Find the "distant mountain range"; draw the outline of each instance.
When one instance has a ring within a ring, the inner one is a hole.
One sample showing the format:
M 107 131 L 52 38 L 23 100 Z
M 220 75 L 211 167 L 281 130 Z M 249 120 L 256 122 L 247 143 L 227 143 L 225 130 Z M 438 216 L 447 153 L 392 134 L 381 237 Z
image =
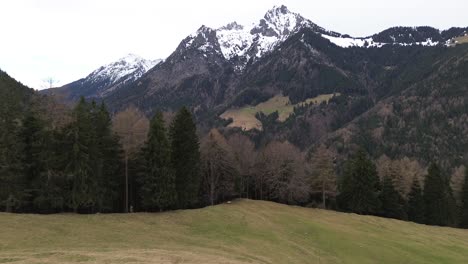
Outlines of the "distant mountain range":
M 112 63 L 102 66 L 91 73 L 86 77 L 63 86 L 59 88 L 55 88 L 42 91 L 44 93 L 59 93 L 64 95 L 71 100 L 75 100 L 82 96 L 89 98 L 102 98 L 117 90 L 125 84 L 135 81 L 138 79 L 150 69 L 156 65 L 162 62 L 162 60 L 147 60 L 134 54 L 128 54 L 127 56 L 123 57 Z
M 468 162 L 468 56 L 468 28 L 452 28 L 443 31 L 430 27 L 394 27 L 367 37 L 355 37 L 325 29 L 282 5 L 269 10 L 257 23 L 245 26 L 232 22 L 218 29 L 202 26 L 195 32 L 183 39 L 173 53 L 163 61 L 147 61 L 134 56 L 98 69 L 85 78 L 53 90 L 73 100 L 80 96 L 103 99 L 114 112 L 133 105 L 150 114 L 157 110 L 173 111 L 182 106 L 191 107 L 202 129 L 227 127 L 233 121 L 219 117 L 227 111 L 255 106 L 280 95 L 290 100 L 287 104 L 295 105 L 293 113 L 280 122 L 273 109 L 268 113 L 256 114 L 257 121 L 261 123 L 262 130 L 242 131 L 254 139 L 260 145 L 273 139 L 288 140 L 305 150 L 325 141 L 340 156 L 345 156 L 360 145 L 376 158 L 387 156 L 393 159 L 416 159 L 425 164 L 434 159 L 438 159 L 447 170 Z M 322 104 L 303 104 L 318 96 L 331 94 L 339 95 Z

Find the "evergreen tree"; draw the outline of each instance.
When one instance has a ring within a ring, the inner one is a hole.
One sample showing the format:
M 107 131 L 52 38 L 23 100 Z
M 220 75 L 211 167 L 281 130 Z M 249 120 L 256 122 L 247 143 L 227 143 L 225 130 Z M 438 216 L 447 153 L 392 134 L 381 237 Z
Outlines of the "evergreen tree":
M 10 98 L 1 103 L 0 104 L 0 207 L 9 212 L 15 212 L 21 210 L 21 200 L 23 200 L 23 191 L 25 187 L 24 177 L 17 177 L 24 174 L 22 160 L 23 162 L 23 147 L 19 136 L 20 128 L 18 120 L 19 118 L 15 112 L 15 107 L 12 103 L 12 94 L 5 91 L 0 90 L 1 98 Z M 0 70 L 0 80 L 4 77 L 2 72 Z
M 455 208 L 454 201 L 448 179 L 443 176 L 438 166 L 433 162 L 428 169 L 428 174 L 426 177 L 424 189 L 425 213 L 425 218 L 426 224 L 444 226 L 454 224 L 454 218 Z
M 403 198 L 397 190 L 395 189 L 394 184 L 391 178 L 387 176 L 384 179 L 382 187 L 382 190 L 380 194 L 380 198 L 382 205 L 382 216 L 386 217 L 398 219 L 405 219 L 407 218 L 405 210 L 405 202 Z
M 21 162 L 23 172 L 22 176 L 24 183 L 22 193 L 23 202 L 22 203 L 23 211 L 32 212 L 39 208 L 34 208 L 34 202 L 41 192 L 43 185 L 43 177 L 47 170 L 48 158 L 49 160 L 51 154 L 49 150 L 48 133 L 45 129 L 45 124 L 31 111 L 27 111 L 20 130 L 19 135 L 20 143 L 22 147 L 22 158 Z
M 411 190 L 408 196 L 408 220 L 418 223 L 424 223 L 425 221 L 425 204 L 420 185 L 418 180 L 415 176 L 415 178 L 412 185 Z
M 150 129 L 144 151 L 146 170 L 141 180 L 142 187 L 141 196 L 143 209 L 151 211 L 158 209 L 161 211 L 168 209 L 174 208 L 177 200 L 177 195 L 175 187 L 175 175 L 171 166 L 170 145 L 167 136 L 162 113 L 158 111 L 150 123 Z
M 121 157 L 122 152 L 118 137 L 113 134 L 111 127 L 112 125 L 110 115 L 103 102 L 98 108 L 94 103 L 92 106 L 92 118 L 95 132 L 91 147 L 94 149 L 92 157 L 94 170 L 95 180 L 97 183 L 97 194 L 96 209 L 99 211 L 118 211 L 121 207 L 123 179 L 123 175 L 121 171 L 122 166 Z
M 76 212 L 80 209 L 86 210 L 95 206 L 97 193 L 96 189 L 97 185 L 94 176 L 92 155 L 93 150 L 90 146 L 93 139 L 93 131 L 92 120 L 90 114 L 90 107 L 82 97 L 76 106 L 73 111 L 73 121 L 68 127 L 66 133 L 69 147 L 71 150 L 68 157 L 65 170 L 70 183 L 71 189 L 67 201 L 68 206 Z
M 177 114 L 170 127 L 171 151 L 171 157 L 172 165 L 175 171 L 176 179 L 176 188 L 179 208 L 187 208 L 195 206 L 198 202 L 198 194 L 200 186 L 201 175 L 200 174 L 200 156 L 199 143 L 196 131 L 196 126 L 193 120 L 190 112 L 187 108 L 183 107 Z
M 338 198 L 339 203 L 342 208 L 346 210 L 360 214 L 378 214 L 381 204 L 378 196 L 380 187 L 379 180 L 376 169 L 373 163 L 368 159 L 366 154 L 363 150 L 359 150 L 354 158 L 353 158 L 347 162 L 346 170 L 340 187 L 341 191 Z
M 462 194 L 462 203 L 461 212 L 460 227 L 464 228 L 468 228 L 468 166 L 465 170 L 465 177 L 463 189 Z

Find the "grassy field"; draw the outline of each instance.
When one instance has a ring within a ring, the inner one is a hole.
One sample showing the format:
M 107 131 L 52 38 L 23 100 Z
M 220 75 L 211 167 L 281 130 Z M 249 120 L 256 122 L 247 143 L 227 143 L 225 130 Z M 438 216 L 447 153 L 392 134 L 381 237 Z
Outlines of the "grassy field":
M 239 200 L 232 203 L 202 209 L 150 214 L 140 213 L 136 214 L 82 215 L 67 214 L 51 215 L 32 215 L 0 214 L 0 263 L 271 263 L 451 263 L 468 263 L 468 230 L 434 227 L 375 217 L 296 207 L 260 201 Z
M 468 35 L 463 36 L 459 37 L 458 37 L 454 39 L 455 43 L 458 44 L 463 44 L 468 43 Z
M 334 96 L 338 94 L 325 94 L 312 98 L 310 98 L 302 102 L 295 104 L 290 103 L 289 97 L 280 95 L 277 95 L 271 98 L 267 101 L 254 106 L 247 106 L 239 108 L 229 109 L 220 116 L 225 119 L 232 118 L 233 122 L 228 126 L 233 127 L 239 127 L 248 130 L 255 129 L 262 130 L 262 123 L 255 117 L 256 113 L 262 112 L 268 115 L 278 110 L 279 115 L 278 120 L 282 122 L 284 121 L 293 113 L 294 107 L 302 106 L 306 104 L 319 104 L 323 102 L 327 102 Z

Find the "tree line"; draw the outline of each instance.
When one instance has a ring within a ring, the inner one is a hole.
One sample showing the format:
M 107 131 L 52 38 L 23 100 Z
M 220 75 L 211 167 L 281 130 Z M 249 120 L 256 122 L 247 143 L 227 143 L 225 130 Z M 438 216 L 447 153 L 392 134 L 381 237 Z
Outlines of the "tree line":
M 468 177 L 464 176 L 464 183 L 457 202 L 448 179 L 435 163 L 430 166 L 424 179 L 414 177 L 410 191 L 406 192 L 397 186 L 401 171 L 390 165 L 384 173 L 378 173 L 375 165 L 364 151 L 359 151 L 342 166 L 337 166 L 333 153 L 322 144 L 307 155 L 288 142 L 272 141 L 258 148 L 246 135 L 230 131 L 211 130 L 199 139 L 195 123 L 189 109 L 183 108 L 173 115 L 157 112 L 150 120 L 135 108 L 129 108 L 111 117 L 105 105 L 80 99 L 65 122 L 58 124 L 51 122 L 35 111 L 29 109 L 21 118 L 9 119 L 5 117 L 1 120 L 9 130 L 2 130 L 0 160 L 0 208 L 6 212 L 36 213 L 77 212 L 81 213 L 147 211 L 163 211 L 199 207 L 216 204 L 235 198 L 257 199 L 387 217 L 429 224 L 468 227 Z

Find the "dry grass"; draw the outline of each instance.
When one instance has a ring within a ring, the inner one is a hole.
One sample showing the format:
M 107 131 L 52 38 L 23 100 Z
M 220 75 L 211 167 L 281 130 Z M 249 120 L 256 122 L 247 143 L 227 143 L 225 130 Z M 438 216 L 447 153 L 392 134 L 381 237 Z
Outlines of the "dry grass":
M 291 104 L 288 96 L 277 95 L 271 98 L 267 101 L 254 106 L 247 106 L 240 108 L 236 108 L 230 109 L 223 113 L 220 117 L 224 119 L 232 118 L 234 120 L 228 127 L 239 127 L 245 130 L 257 129 L 262 130 L 262 123 L 254 116 L 258 113 L 261 112 L 268 115 L 278 110 L 278 121 L 283 122 L 294 112 L 294 107 L 303 106 L 307 104 L 319 104 L 323 102 L 329 103 L 328 102 L 334 95 L 341 95 L 338 93 L 336 94 L 325 94 L 312 98 L 310 98 L 302 102 L 295 104 Z
M 269 202 L 241 200 L 232 203 L 201 209 L 152 214 L 134 214 L 84 215 L 65 214 L 41 216 L 33 215 L 0 214 L 0 263 L 204 263 L 417 263 L 465 263 L 468 258 L 468 231 L 450 228 L 432 227 L 394 220 L 282 205 Z
M 465 35 L 460 37 L 454 38 L 455 43 L 457 44 L 461 44 L 468 43 L 468 35 Z

